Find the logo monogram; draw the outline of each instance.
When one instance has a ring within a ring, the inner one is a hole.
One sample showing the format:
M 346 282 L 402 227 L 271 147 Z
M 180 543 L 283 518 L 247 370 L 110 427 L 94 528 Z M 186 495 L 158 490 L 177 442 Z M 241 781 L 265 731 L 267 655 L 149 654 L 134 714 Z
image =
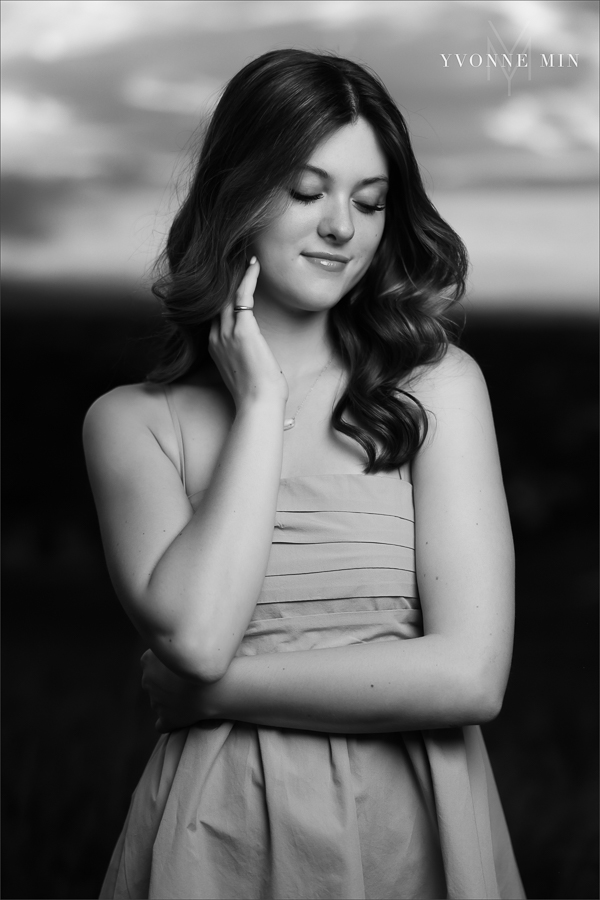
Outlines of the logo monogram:
M 488 23 L 497 39 L 500 43 L 504 52 L 502 60 L 508 65 L 501 63 L 500 67 L 507 80 L 507 95 L 511 97 L 511 83 L 517 69 L 512 67 L 511 63 L 512 59 L 512 55 L 528 28 L 527 23 L 509 51 L 500 35 L 492 22 L 488 20 Z M 518 56 L 526 56 L 527 60 L 526 66 L 528 73 L 528 79 L 530 82 L 532 69 L 531 62 L 531 35 Z M 498 54 L 489 36 L 487 40 L 488 61 L 497 60 Z M 487 68 L 487 79 L 489 82 L 491 75 L 491 66 Z M 496 67 L 497 63 L 492 63 Z

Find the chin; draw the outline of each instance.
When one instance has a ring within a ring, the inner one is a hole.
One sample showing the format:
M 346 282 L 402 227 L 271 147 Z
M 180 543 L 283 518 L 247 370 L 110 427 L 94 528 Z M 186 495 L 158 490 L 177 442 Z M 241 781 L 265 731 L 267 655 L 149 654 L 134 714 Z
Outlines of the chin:
M 331 279 L 331 283 L 327 283 L 325 278 L 320 277 L 316 279 L 304 279 L 300 282 L 296 282 L 293 291 L 286 292 L 290 298 L 294 297 L 294 304 L 308 310 L 327 310 L 335 306 L 352 288 L 357 281 L 355 278 L 350 281 L 346 279 L 335 282 Z M 297 289 L 300 283 L 300 290 Z
M 338 304 L 347 291 L 341 292 L 337 291 L 334 293 L 330 291 L 326 292 L 308 292 L 308 291 L 300 297 L 294 297 L 290 305 L 307 312 L 318 312 L 327 311 Z
M 277 272 L 278 277 L 272 278 L 265 278 L 265 294 L 277 303 L 281 304 L 291 311 L 306 312 L 325 312 L 337 305 L 340 301 L 355 285 L 361 279 L 363 272 L 350 278 L 346 278 L 328 274 L 307 277 L 306 272 Z

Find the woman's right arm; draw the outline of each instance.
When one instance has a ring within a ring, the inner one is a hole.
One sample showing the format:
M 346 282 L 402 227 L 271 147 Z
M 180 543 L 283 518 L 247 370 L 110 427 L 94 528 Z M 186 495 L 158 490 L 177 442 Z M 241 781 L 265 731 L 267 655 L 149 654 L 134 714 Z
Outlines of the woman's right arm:
M 216 681 L 227 671 L 253 612 L 263 582 L 271 546 L 282 459 L 283 435 L 282 425 L 288 386 L 251 312 L 234 313 L 230 305 L 211 329 L 210 351 L 236 403 L 236 415 L 200 507 L 193 513 L 175 468 L 153 434 L 139 389 L 123 387 L 101 398 L 91 408 L 84 423 L 84 443 L 89 474 L 97 506 L 108 567 L 118 595 L 131 619 L 157 656 L 174 672 L 206 682 Z M 251 307 L 258 273 L 257 262 L 246 272 L 235 301 Z

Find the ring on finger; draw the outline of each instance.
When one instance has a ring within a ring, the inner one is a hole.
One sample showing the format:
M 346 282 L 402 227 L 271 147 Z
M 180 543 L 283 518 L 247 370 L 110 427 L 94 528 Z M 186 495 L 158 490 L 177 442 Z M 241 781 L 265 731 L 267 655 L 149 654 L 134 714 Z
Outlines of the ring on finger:
M 233 308 L 234 312 L 237 312 L 247 310 L 252 311 L 254 307 L 246 306 L 234 306 Z

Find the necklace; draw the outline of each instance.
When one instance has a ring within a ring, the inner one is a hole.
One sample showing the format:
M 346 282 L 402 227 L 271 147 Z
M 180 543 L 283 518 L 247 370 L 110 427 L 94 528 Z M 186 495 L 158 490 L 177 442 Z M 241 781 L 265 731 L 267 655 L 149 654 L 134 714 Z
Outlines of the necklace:
M 297 415 L 314 388 L 321 377 L 329 367 L 333 361 L 333 355 L 321 370 L 313 383 L 297 408 L 292 418 L 284 419 L 283 426 L 284 431 L 294 428 Z

